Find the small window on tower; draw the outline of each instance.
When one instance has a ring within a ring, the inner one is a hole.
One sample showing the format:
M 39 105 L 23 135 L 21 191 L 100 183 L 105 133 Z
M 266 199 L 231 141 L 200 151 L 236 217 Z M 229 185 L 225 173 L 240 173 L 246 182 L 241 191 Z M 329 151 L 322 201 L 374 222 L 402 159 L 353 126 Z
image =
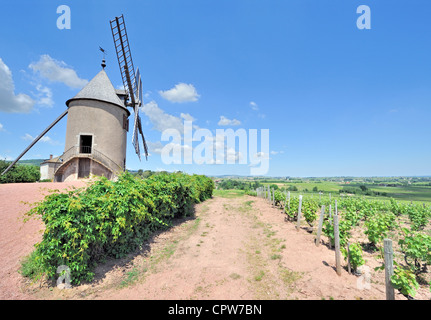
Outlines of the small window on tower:
M 129 121 L 127 116 L 123 114 L 123 129 L 127 131 L 128 133 L 129 129 Z

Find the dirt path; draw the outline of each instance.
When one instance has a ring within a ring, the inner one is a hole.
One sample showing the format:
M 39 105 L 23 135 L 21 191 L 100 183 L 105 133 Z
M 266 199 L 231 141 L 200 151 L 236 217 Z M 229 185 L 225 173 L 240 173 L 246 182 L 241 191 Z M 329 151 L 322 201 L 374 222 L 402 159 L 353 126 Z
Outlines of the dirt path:
M 20 264 L 20 260 L 34 250 L 34 244 L 41 240 L 43 228 L 43 222 L 32 219 L 24 224 L 22 220 L 23 216 L 30 208 L 25 202 L 31 203 L 42 200 L 48 189 L 57 189 L 62 190 L 67 189 L 73 186 L 78 187 L 86 186 L 84 182 L 75 182 L 71 183 L 31 183 L 9 184 L 0 184 L 0 299 L 33 299 L 30 295 L 24 291 L 22 286 L 23 280 L 18 271 Z
M 25 285 L 17 271 L 19 258 L 31 251 L 33 243 L 38 239 L 41 226 L 36 223 L 25 226 L 26 230 L 15 227 L 18 236 L 11 240 L 1 232 L 1 257 L 7 256 L 8 272 L 1 269 L 1 287 L 0 298 L 7 299 L 155 299 L 159 300 L 174 299 L 182 300 L 197 299 L 234 300 L 248 299 L 385 299 L 384 274 L 373 270 L 378 264 L 372 259 L 365 258 L 371 270 L 371 282 L 367 282 L 364 277 L 351 276 L 344 269 L 341 276 L 336 275 L 334 252 L 325 245 L 315 246 L 314 237 L 303 228 L 297 232 L 293 223 L 284 221 L 284 216 L 279 209 L 273 208 L 263 199 L 245 196 L 230 198 L 216 197 L 196 206 L 195 217 L 181 221 L 169 230 L 155 234 L 140 251 L 123 260 L 109 260 L 96 270 L 96 280 L 90 284 L 86 284 L 67 290 L 60 290 L 55 287 Z M 9 218 L 8 225 L 14 224 L 13 218 Z M 398 293 L 396 299 L 404 299 Z

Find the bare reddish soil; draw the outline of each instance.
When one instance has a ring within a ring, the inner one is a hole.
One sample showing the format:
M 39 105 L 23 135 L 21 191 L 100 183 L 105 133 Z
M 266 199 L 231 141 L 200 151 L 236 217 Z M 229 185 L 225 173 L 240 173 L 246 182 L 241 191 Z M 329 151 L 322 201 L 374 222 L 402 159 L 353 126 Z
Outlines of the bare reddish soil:
M 43 199 L 43 187 L 62 189 L 72 186 L 85 186 L 82 182 L 56 184 L 30 184 L 0 185 L 0 257 L 0 299 L 155 299 L 159 300 L 176 299 L 180 300 L 197 299 L 254 299 L 258 300 L 265 299 L 339 299 L 343 300 L 364 299 L 385 299 L 384 272 L 372 270 L 380 264 L 375 254 L 364 252 L 370 277 L 350 275 L 344 268 L 340 277 L 335 273 L 335 253 L 326 246 L 327 239 L 323 235 L 320 247 L 314 244 L 314 234 L 307 231 L 306 222 L 298 232 L 294 223 L 285 221 L 280 209 L 274 208 L 263 199 L 246 196 L 234 198 L 215 197 L 196 206 L 194 217 L 176 221 L 172 228 L 157 233 L 138 251 L 121 260 L 107 260 L 96 269 L 96 279 L 91 283 L 61 290 L 47 282 L 33 283 L 19 275 L 20 260 L 32 251 L 35 243 L 41 240 L 42 223 L 33 219 L 24 224 L 20 219 L 29 208 L 20 201 L 35 201 Z M 419 288 L 416 299 L 431 299 L 431 294 L 425 288 Z M 397 293 L 395 299 L 406 299 Z
M 0 184 L 0 291 L 0 299 L 32 299 L 32 296 L 28 295 L 22 287 L 23 279 L 18 272 L 20 265 L 20 260 L 34 250 L 34 244 L 42 239 L 43 223 L 33 219 L 25 223 L 23 222 L 24 214 L 29 211 L 30 206 L 24 202 L 32 203 L 43 199 L 48 189 L 57 189 L 61 190 L 73 187 L 80 187 L 85 186 L 85 182 L 71 182 L 67 183 L 31 183 L 9 184 Z

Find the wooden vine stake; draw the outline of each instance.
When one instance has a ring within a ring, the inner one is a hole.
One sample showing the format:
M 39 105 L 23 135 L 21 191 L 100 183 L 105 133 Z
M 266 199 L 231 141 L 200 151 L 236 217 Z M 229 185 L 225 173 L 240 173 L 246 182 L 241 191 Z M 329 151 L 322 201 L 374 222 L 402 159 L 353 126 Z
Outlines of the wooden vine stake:
M 337 275 L 341 276 L 341 258 L 340 247 L 339 228 L 339 218 L 337 212 L 335 212 L 334 217 L 334 233 L 335 251 L 336 267 L 336 271 Z
M 298 232 L 300 229 L 300 221 L 301 217 L 302 201 L 302 195 L 299 195 L 299 203 L 297 219 L 297 224 L 296 228 Z
M 392 240 L 390 239 L 384 239 L 384 254 L 385 272 L 386 294 L 386 300 L 395 300 L 395 294 L 394 289 L 391 283 L 391 276 L 392 276 L 394 272 L 393 261 L 393 255 Z
M 332 220 L 331 222 L 332 216 L 332 207 L 330 203 L 329 208 L 329 220 L 330 218 L 329 222 L 332 226 L 333 222 Z M 329 238 L 329 249 L 332 249 L 332 241 L 330 237 Z
M 348 273 L 351 274 L 351 270 L 350 255 L 350 243 L 347 243 L 347 257 L 348 269 Z
M 318 246 L 320 245 L 320 241 L 323 224 L 324 217 L 325 213 L 325 205 L 322 205 L 321 212 L 319 220 L 318 228 L 316 237 L 315 242 L 316 246 Z
M 288 208 L 290 212 L 290 191 L 288 191 Z

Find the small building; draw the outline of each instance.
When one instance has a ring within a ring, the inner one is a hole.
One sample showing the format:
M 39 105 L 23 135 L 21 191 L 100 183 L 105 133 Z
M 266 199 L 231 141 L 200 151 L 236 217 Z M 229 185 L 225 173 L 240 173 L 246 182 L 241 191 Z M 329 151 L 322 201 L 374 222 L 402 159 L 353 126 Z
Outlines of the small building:
M 54 157 L 53 159 L 53 155 L 50 155 L 50 158 L 41 163 L 40 168 L 40 173 L 41 175 L 40 180 L 53 180 L 54 178 L 54 173 L 61 163 L 59 159 L 61 158 L 59 157 Z

